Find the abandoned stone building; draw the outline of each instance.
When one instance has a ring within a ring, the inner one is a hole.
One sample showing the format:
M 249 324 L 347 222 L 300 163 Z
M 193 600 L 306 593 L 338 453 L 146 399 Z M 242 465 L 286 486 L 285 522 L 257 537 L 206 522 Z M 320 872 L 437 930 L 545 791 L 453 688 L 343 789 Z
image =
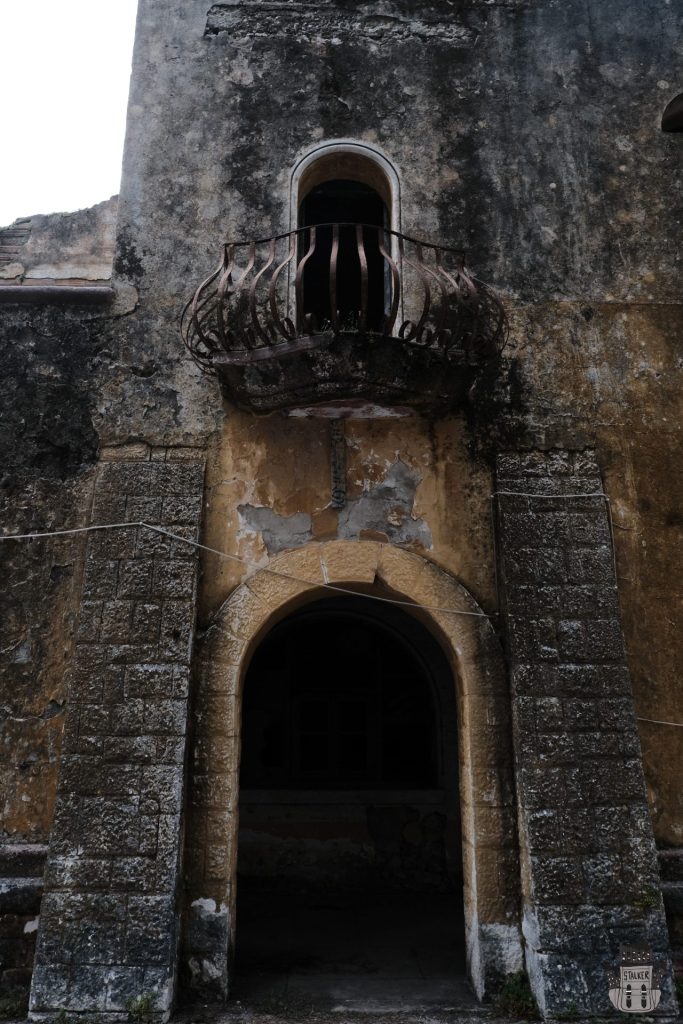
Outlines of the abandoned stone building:
M 683 808 L 681 372 L 682 358 L 683 7 L 664 0 L 259 0 L 140 0 L 120 196 L 86 212 L 24 219 L 0 231 L 2 598 L 0 977 L 5 988 L 31 982 L 30 1016 L 123 1019 L 133 999 L 148 998 L 164 1020 L 182 995 L 220 1000 L 245 992 L 258 974 L 292 991 L 307 984 L 347 1007 L 358 998 L 399 1005 L 493 998 L 508 976 L 524 970 L 543 1016 L 606 1014 L 622 947 L 648 947 L 662 996 L 657 1013 L 675 1015 L 674 972 L 683 938 Z

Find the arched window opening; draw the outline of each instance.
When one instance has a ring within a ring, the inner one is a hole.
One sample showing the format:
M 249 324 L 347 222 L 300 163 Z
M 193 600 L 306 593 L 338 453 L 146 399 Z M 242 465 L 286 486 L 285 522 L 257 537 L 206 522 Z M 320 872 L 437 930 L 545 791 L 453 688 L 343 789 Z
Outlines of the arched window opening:
M 672 100 L 667 106 L 663 114 L 661 127 L 664 132 L 683 132 L 683 92 Z

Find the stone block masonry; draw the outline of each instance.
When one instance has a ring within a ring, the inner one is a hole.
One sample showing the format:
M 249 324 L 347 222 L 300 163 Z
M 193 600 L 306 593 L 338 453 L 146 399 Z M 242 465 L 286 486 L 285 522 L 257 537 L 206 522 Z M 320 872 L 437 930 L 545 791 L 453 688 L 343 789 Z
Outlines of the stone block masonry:
M 562 1014 L 599 1015 L 610 1013 L 607 970 L 618 961 L 620 943 L 648 942 L 666 973 L 661 1009 L 674 1012 L 667 932 L 621 624 L 608 506 L 593 452 L 503 453 L 497 459 L 496 509 L 501 594 L 510 663 L 522 874 L 523 928 L 529 977 L 544 1017 Z
M 176 971 L 179 870 L 190 664 L 194 628 L 197 549 L 139 527 L 89 534 L 77 639 L 69 679 L 69 697 L 54 823 L 50 841 L 29 1012 L 34 1020 L 60 1013 L 114 1018 L 125 1014 L 127 1001 L 151 994 L 157 1015 L 167 1017 L 173 1004 Z M 95 486 L 92 525 L 143 520 L 187 539 L 198 539 L 204 471 L 203 457 L 192 449 L 151 450 L 138 445 L 114 460 L 101 462 Z

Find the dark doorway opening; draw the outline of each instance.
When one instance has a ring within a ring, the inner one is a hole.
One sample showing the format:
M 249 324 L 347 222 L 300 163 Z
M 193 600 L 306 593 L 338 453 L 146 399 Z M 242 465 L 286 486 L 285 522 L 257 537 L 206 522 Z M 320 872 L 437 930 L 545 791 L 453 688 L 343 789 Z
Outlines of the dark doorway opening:
M 425 1006 L 470 1000 L 465 984 L 464 940 L 454 687 L 451 673 L 439 646 L 423 626 L 402 610 L 361 597 L 317 601 L 275 626 L 256 651 L 246 677 L 243 708 L 236 939 L 236 997 L 242 999 L 304 997 L 356 1009 Z
M 372 332 L 381 330 L 386 310 L 386 265 L 379 246 L 390 244 L 384 229 L 390 226 L 387 209 L 380 195 L 371 186 L 358 182 L 340 179 L 327 181 L 314 187 L 302 202 L 299 215 L 299 227 L 316 226 L 315 249 L 304 267 L 304 314 L 313 314 L 320 330 L 326 329 L 332 321 L 331 292 L 331 266 L 334 232 L 333 224 L 339 224 L 339 243 L 335 283 L 336 305 L 341 330 L 360 330 L 365 315 L 365 327 Z M 361 264 L 357 224 L 366 225 L 361 234 L 364 257 L 367 263 L 367 302 L 363 303 Z M 299 262 L 306 255 L 310 244 L 310 232 L 304 231 L 299 234 Z

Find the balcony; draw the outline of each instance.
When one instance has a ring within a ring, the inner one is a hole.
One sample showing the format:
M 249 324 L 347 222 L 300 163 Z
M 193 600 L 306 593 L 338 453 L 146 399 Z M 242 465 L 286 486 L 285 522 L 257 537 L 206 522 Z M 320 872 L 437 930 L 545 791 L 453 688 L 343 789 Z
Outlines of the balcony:
M 447 412 L 462 403 L 476 373 L 499 354 L 506 338 L 506 317 L 499 299 L 467 271 L 464 252 L 418 240 L 374 225 L 335 223 L 303 228 L 268 239 L 224 244 L 219 266 L 199 287 L 181 315 L 181 334 L 190 354 L 203 371 L 218 376 L 225 395 L 242 408 L 261 414 L 307 407 L 344 408 L 370 404 L 395 409 L 414 409 L 430 415 Z

